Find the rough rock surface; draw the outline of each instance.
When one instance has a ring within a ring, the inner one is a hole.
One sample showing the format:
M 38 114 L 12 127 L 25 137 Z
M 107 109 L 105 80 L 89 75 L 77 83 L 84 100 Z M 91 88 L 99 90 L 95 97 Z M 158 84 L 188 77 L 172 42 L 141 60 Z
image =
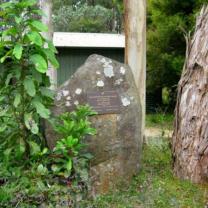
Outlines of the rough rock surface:
M 132 73 L 129 67 L 105 57 L 97 55 L 92 55 L 87 60 L 84 65 L 79 68 L 73 76 L 58 89 L 55 104 L 56 106 L 52 112 L 57 115 L 64 112 L 73 110 L 77 104 L 83 105 L 87 103 L 87 93 L 92 92 L 98 92 L 115 91 L 118 93 L 120 101 L 120 112 L 113 112 L 105 114 L 100 114 L 92 117 L 93 126 L 97 129 L 97 135 L 88 139 L 88 149 L 94 156 L 91 166 L 90 173 L 92 181 L 92 193 L 96 194 L 105 193 L 119 184 L 124 182 L 128 183 L 132 176 L 137 173 L 140 167 L 140 157 L 142 144 L 141 127 L 141 108 L 138 93 Z M 54 145 L 56 140 L 55 135 L 50 129 L 46 129 L 46 133 L 51 149 Z

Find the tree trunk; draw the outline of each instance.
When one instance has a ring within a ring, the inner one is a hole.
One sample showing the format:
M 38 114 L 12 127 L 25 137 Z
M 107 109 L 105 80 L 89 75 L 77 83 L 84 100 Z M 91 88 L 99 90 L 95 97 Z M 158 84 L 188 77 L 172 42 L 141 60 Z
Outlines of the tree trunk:
M 131 67 L 135 80 L 136 84 L 138 88 L 138 92 L 140 97 L 142 108 L 142 135 L 144 135 L 145 119 L 145 108 L 146 86 L 146 0 L 124 0 L 125 10 L 125 35 L 126 39 L 125 56 L 125 62 Z
M 52 13 L 52 9 L 53 3 L 52 5 L 52 0 L 39 0 L 40 6 L 40 7 L 43 11 L 45 15 L 42 16 L 42 22 L 48 27 L 48 31 L 43 33 L 43 36 L 49 40 L 53 41 L 53 30 Z M 49 71 L 48 69 L 47 73 L 50 78 L 51 84 L 51 89 L 56 89 L 57 87 L 57 72 L 49 63 Z
M 195 33 L 192 40 L 188 41 L 185 65 L 180 82 L 179 81 L 177 102 L 175 112 L 175 126 L 172 141 L 172 148 L 174 164 L 174 171 L 175 175 L 183 179 L 188 179 L 196 183 L 208 183 L 208 6 L 202 8 L 202 9 L 197 21 Z

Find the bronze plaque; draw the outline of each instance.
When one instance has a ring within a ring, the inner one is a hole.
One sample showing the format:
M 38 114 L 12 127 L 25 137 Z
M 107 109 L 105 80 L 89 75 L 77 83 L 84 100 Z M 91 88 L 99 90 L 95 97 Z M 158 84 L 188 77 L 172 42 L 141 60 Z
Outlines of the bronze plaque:
M 87 93 L 87 101 L 90 106 L 99 114 L 115 114 L 120 113 L 121 105 L 121 101 L 118 92 L 114 90 L 114 91 L 92 92 Z

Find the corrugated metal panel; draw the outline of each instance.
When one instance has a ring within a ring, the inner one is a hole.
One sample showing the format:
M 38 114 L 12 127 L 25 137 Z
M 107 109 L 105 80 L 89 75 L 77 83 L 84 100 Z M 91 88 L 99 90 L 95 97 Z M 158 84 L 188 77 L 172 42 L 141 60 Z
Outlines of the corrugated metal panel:
M 73 73 L 82 65 L 89 56 L 93 54 L 97 54 L 105 56 L 113 59 L 123 63 L 124 61 L 124 49 L 109 48 L 107 49 L 100 48 L 96 49 L 86 48 L 58 48 L 59 53 L 57 57 L 60 64 L 60 69 L 58 69 L 58 85 L 59 85 L 63 84 L 66 80 L 70 78 Z

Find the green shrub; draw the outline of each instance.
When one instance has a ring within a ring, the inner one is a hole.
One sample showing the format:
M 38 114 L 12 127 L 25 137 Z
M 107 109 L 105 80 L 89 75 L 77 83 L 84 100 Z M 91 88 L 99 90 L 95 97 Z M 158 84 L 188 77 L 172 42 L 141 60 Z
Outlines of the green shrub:
M 48 63 L 52 64 L 54 67 L 58 67 L 58 63 L 55 57 L 56 50 L 51 41 L 45 39 L 40 33 L 47 31 L 47 27 L 42 22 L 38 20 L 42 12 L 37 7 L 37 0 L 22 0 L 20 1 L 12 1 L 0 4 L 0 15 L 2 31 L 0 31 L 0 62 L 1 64 L 0 77 L 0 139 L 1 149 L 4 153 L 6 160 L 13 160 L 22 162 L 22 158 L 27 159 L 36 155 L 42 149 L 43 139 L 39 129 L 40 123 L 40 119 L 48 119 L 50 116 L 50 112 L 49 108 L 53 101 L 53 93 L 49 90 L 50 82 L 46 73 L 48 69 Z
M 53 126 L 60 136 L 60 137 L 53 151 L 51 151 L 45 148 L 41 151 L 37 145 L 36 147 L 37 151 L 34 157 L 30 158 L 29 162 L 30 166 L 26 167 L 19 164 L 15 166 L 10 164 L 6 165 L 5 160 L 0 163 L 0 182 L 3 181 L 0 185 L 0 207 L 14 207 L 19 203 L 19 207 L 36 207 L 40 205 L 47 207 L 63 206 L 63 204 L 70 204 L 74 206 L 80 199 L 87 197 L 87 193 L 90 183 L 88 176 L 89 161 L 92 157 L 92 155 L 83 150 L 86 146 L 85 141 L 87 135 L 94 135 L 96 132 L 94 128 L 91 128 L 91 124 L 88 119 L 91 116 L 95 114 L 89 106 L 78 106 L 76 110 L 72 112 L 62 114 L 53 122 Z
M 75 111 L 61 115 L 59 118 L 54 118 L 56 122 L 55 129 L 59 134 L 60 138 L 52 152 L 47 148 L 45 140 L 40 130 L 42 120 L 52 120 L 50 108 L 53 104 L 53 92 L 49 90 L 50 84 L 50 80 L 46 73 L 48 69 L 48 64 L 52 64 L 55 68 L 59 65 L 55 57 L 56 49 L 51 42 L 43 37 L 41 33 L 47 31 L 47 27 L 42 22 L 38 20 L 43 13 L 38 9 L 36 0 L 20 0 L 18 1 L 11 1 L 0 4 L 0 17 L 1 21 L 0 25 L 2 29 L 0 32 L 0 137 L 0 207 L 37 207 L 41 205 L 44 207 L 54 207 L 75 202 L 78 195 L 82 193 L 88 181 L 88 163 L 91 155 L 83 153 L 85 135 L 95 135 L 95 130 L 91 127 L 88 117 L 95 114 L 88 106 L 79 106 Z M 66 178 L 63 185 L 60 184 L 61 180 L 60 175 Z
M 91 128 L 91 124 L 88 120 L 88 117 L 97 114 L 93 112 L 89 106 L 78 106 L 76 111 L 71 112 L 60 115 L 53 125 L 56 132 L 60 135 L 60 139 L 57 142 L 55 147 L 53 151 L 53 156 L 55 156 L 55 160 L 53 162 L 52 169 L 54 173 L 63 176 L 67 178 L 73 174 L 78 174 L 78 171 L 81 176 L 83 176 L 84 171 L 87 175 L 86 169 L 88 160 L 92 157 L 89 153 L 83 153 L 83 148 L 86 147 L 85 143 L 83 139 L 88 135 L 94 135 L 96 132 L 94 128 Z M 80 177 L 84 179 L 85 177 Z

